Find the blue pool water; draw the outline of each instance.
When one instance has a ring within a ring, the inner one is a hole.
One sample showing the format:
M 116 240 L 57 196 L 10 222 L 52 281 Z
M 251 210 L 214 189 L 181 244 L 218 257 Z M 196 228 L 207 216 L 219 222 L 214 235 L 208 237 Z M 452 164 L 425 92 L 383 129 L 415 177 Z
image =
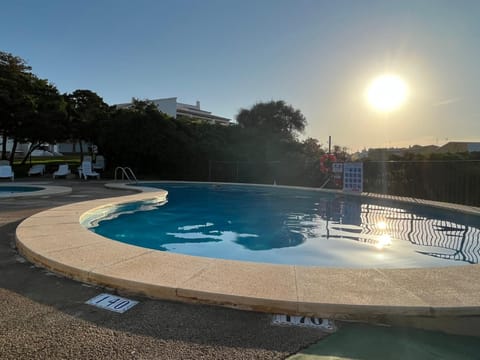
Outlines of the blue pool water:
M 478 263 L 480 256 L 480 218 L 475 216 L 423 207 L 356 197 L 350 197 L 309 190 L 272 187 L 183 183 L 142 184 L 168 190 L 168 201 L 164 204 L 132 203 L 111 208 L 107 213 L 90 215 L 85 225 L 93 231 L 106 237 L 127 243 L 148 248 L 191 255 L 246 261 L 313 266 L 360 268 L 382 267 L 387 268 L 427 267 L 472 264 Z
M 21 186 L 14 185 L 10 186 L 0 186 L 0 197 L 5 196 L 6 196 L 17 193 L 22 193 L 42 190 L 45 189 L 41 187 L 29 186 Z

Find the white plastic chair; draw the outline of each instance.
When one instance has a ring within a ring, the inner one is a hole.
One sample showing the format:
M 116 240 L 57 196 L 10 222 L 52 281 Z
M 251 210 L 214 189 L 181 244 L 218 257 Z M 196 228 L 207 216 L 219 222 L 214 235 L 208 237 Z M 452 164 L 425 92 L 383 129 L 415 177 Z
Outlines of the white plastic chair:
M 55 177 L 64 176 L 66 176 L 70 174 L 69 164 L 60 164 L 58 168 L 53 174 L 53 179 L 55 179 Z
M 12 171 L 12 167 L 9 165 L 0 165 L 0 178 L 10 178 L 12 182 L 13 180 L 14 182 L 14 172 Z
M 93 165 L 93 169 L 96 170 L 102 170 L 102 172 L 105 168 L 105 160 L 103 156 L 101 155 L 97 155 L 95 161 L 95 162 Z
M 87 180 L 89 176 L 91 177 L 95 177 L 98 179 L 100 178 L 100 174 L 92 170 L 92 163 L 90 162 L 84 161 L 82 162 L 81 171 L 80 169 L 81 173 L 80 176 Z
M 45 173 L 45 165 L 43 164 L 35 164 L 30 168 L 28 172 L 28 176 L 35 175 L 44 175 Z

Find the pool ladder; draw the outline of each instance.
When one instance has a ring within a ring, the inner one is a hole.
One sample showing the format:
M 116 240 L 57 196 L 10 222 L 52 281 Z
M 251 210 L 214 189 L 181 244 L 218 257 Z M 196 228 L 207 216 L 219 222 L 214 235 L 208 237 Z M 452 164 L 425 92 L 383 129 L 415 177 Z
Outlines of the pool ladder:
M 138 183 L 138 181 L 133 171 L 130 167 L 120 167 L 120 166 L 115 168 L 114 177 L 115 182 L 117 179 L 117 175 L 118 171 L 120 171 L 122 176 L 122 180 L 125 180 L 125 177 L 129 182 L 133 181 L 136 183 Z

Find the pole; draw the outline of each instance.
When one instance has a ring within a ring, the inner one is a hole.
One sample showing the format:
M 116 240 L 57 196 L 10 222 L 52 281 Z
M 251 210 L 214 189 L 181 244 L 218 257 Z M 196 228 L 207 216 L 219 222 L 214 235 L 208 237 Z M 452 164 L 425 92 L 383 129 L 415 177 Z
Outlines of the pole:
M 331 136 L 329 136 L 329 144 L 328 153 L 331 154 Z

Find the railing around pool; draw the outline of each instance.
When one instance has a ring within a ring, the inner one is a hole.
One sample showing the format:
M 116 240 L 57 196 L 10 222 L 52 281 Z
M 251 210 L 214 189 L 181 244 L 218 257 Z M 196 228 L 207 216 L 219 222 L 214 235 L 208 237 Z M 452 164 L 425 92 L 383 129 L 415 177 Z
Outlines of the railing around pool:
M 117 178 L 117 174 L 120 169 L 120 171 L 122 176 L 122 180 L 125 180 L 125 178 L 129 181 L 133 181 L 136 183 L 138 183 L 138 181 L 133 171 L 130 167 L 116 167 L 114 174 L 114 179 L 116 182 Z

